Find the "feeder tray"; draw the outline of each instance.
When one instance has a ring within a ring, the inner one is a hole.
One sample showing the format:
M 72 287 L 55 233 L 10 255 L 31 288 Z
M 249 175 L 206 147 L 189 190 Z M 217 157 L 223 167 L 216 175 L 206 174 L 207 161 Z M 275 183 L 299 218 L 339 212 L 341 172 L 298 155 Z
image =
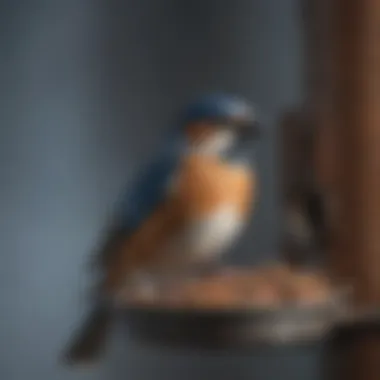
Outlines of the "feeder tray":
M 201 349 L 249 349 L 255 346 L 302 345 L 315 344 L 337 334 L 353 334 L 366 330 L 375 330 L 380 332 L 380 310 L 355 311 L 346 309 L 338 309 L 329 305 L 322 307 L 292 307 L 276 310 L 262 310 L 256 309 L 234 310 L 202 310 L 149 307 L 129 307 L 122 311 L 131 337 L 134 341 L 147 345 Z
M 225 268 L 218 273 L 178 285 L 167 298 L 141 302 L 138 297 L 130 298 L 121 311 L 132 339 L 143 344 L 164 347 L 179 347 L 199 349 L 249 349 L 254 346 L 305 345 L 313 345 L 329 338 L 337 332 L 348 331 L 352 332 L 380 326 L 380 310 L 368 310 L 354 311 L 351 305 L 351 287 L 335 284 L 322 273 L 277 264 L 253 268 Z

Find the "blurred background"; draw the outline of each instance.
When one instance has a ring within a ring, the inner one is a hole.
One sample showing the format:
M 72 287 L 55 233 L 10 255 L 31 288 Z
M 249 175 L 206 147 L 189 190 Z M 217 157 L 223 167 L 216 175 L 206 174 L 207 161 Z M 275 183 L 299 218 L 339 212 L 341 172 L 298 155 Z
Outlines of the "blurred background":
M 261 189 L 261 197 L 254 221 L 234 253 L 233 261 L 254 263 L 278 258 L 282 226 L 281 223 L 278 148 L 279 127 L 286 113 L 299 107 L 305 98 L 304 27 L 298 0 L 198 0 L 183 2 L 175 0 L 30 0 L 0 1 L 1 94 L 0 129 L 0 211 L 0 378 L 6 380 L 36 378 L 53 380 L 123 378 L 147 380 L 159 378 L 166 379 L 229 379 L 233 370 L 242 379 L 251 378 L 258 370 L 265 379 L 273 368 L 261 358 L 262 367 L 252 362 L 250 355 L 213 355 L 160 352 L 132 345 L 117 328 L 105 363 L 98 367 L 73 371 L 58 363 L 58 357 L 71 332 L 87 311 L 86 289 L 91 280 L 86 273 L 86 263 L 122 190 L 172 119 L 179 107 L 200 93 L 217 90 L 234 92 L 245 96 L 257 105 L 265 130 L 258 154 Z M 283 358 L 289 367 L 295 366 L 309 370 L 313 358 L 306 349 L 295 362 L 290 358 Z

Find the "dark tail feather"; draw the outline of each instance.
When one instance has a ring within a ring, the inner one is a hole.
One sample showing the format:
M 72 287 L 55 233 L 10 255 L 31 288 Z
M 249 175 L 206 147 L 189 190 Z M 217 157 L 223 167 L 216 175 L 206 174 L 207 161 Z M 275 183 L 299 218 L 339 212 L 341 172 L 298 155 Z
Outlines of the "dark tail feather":
M 73 340 L 64 356 L 66 362 L 73 365 L 90 363 L 96 361 L 101 356 L 105 349 L 108 329 L 110 322 L 110 312 L 104 308 L 99 308 L 94 310 L 84 324 L 80 331 L 76 333 Z

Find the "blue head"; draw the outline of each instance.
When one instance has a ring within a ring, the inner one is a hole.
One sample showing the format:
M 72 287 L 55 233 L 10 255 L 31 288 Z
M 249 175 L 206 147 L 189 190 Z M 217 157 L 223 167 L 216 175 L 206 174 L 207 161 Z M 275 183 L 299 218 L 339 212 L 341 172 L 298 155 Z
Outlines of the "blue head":
M 234 159 L 244 158 L 243 156 L 252 151 L 255 142 L 259 135 L 259 130 L 258 125 L 253 107 L 245 100 L 234 95 L 222 94 L 212 94 L 200 98 L 186 108 L 181 115 L 180 120 L 180 127 L 181 133 L 185 138 L 187 147 L 197 152 L 212 155 L 216 155 Z

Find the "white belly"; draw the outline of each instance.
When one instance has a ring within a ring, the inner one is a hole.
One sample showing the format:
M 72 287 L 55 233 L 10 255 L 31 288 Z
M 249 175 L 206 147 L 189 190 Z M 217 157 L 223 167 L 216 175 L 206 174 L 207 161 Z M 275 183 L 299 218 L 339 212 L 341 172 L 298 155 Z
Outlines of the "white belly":
M 244 221 L 235 208 L 227 205 L 223 207 L 218 211 L 208 218 L 198 220 L 194 220 L 187 226 L 180 239 L 174 244 L 172 253 L 176 256 L 180 255 L 185 261 L 200 261 L 218 258 L 236 239 L 244 227 Z

